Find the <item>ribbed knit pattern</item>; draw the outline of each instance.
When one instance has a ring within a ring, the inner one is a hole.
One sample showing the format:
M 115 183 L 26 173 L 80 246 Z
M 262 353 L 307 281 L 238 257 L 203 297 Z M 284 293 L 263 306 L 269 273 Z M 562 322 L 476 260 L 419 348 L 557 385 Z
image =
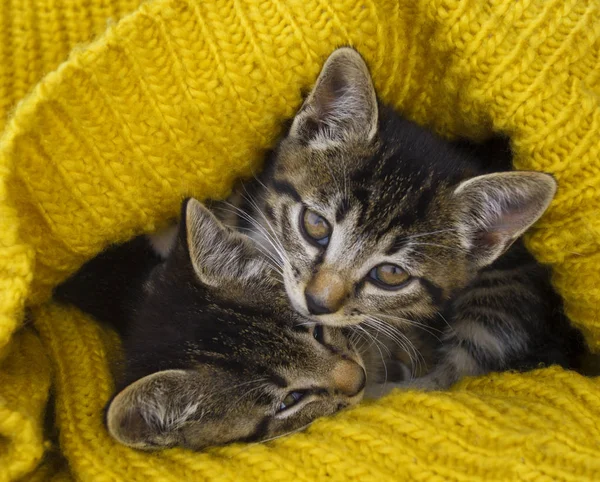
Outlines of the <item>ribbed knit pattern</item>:
M 311 87 L 325 58 L 339 45 L 354 44 L 370 64 L 379 94 L 410 117 L 446 135 L 482 138 L 498 130 L 513 138 L 517 168 L 551 171 L 561 184 L 556 200 L 527 241 L 537 257 L 555 268 L 554 282 L 565 298 L 567 311 L 596 351 L 600 348 L 600 216 L 600 6 L 596 0 L 392 0 L 282 1 L 260 0 L 160 0 L 144 4 L 88 46 L 74 51 L 69 60 L 47 76 L 18 107 L 0 139 L 0 481 L 25 477 L 29 480 L 216 480 L 223 481 L 292 480 L 508 480 L 598 480 L 600 476 L 600 382 L 557 369 L 546 369 L 527 374 L 502 374 L 464 381 L 449 393 L 400 393 L 314 423 L 308 431 L 265 444 L 227 447 L 197 454 L 177 449 L 149 455 L 118 446 L 102 427 L 102 409 L 114 388 L 109 366 L 119 357 L 115 337 L 77 311 L 48 302 L 52 288 L 108 244 L 160 226 L 177 213 L 182 196 L 225 197 L 234 179 L 259 169 L 262 153 L 274 143 L 284 118 L 292 115 L 301 102 L 300 91 Z M 2 59 L 18 59 L 1 65 L 2 107 L 13 104 L 52 62 L 42 64 L 22 60 L 46 55 L 37 28 L 56 33 L 47 23 L 30 21 L 3 44 Z M 61 38 L 89 38 L 114 5 L 85 8 L 87 22 L 58 21 Z M 16 20 L 14 3 L 3 3 L 3 22 L 13 24 L 33 14 L 60 18 L 69 7 L 45 0 L 18 5 L 24 16 Z M 52 390 L 55 416 L 43 416 Z M 28 305 L 27 326 L 20 328 Z M 19 57 L 15 45 L 27 45 Z
M 115 21 L 135 9 L 140 2 L 135 0 L 0 0 L 0 132 L 4 127 L 7 115 L 14 107 L 45 74 L 53 70 L 63 61 L 74 46 L 83 42 L 88 42 L 106 29 L 108 21 Z

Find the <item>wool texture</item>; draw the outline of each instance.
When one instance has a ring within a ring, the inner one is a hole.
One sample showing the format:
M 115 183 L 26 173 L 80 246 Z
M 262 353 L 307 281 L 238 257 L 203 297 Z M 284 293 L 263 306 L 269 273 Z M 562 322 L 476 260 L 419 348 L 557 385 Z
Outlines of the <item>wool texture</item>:
M 134 0 L 0 1 L 2 48 L 0 52 L 0 119 L 20 99 L 0 138 L 0 480 L 119 480 L 300 481 L 329 480 L 592 481 L 600 478 L 600 381 L 553 367 L 524 374 L 505 373 L 466 379 L 446 393 L 400 392 L 317 421 L 307 431 L 264 444 L 236 445 L 195 453 L 177 448 L 150 455 L 117 445 L 103 428 L 103 409 L 114 388 L 112 372 L 120 356 L 118 340 L 110 330 L 74 309 L 51 302 L 52 289 L 110 243 L 155 230 L 177 214 L 181 199 L 189 194 L 201 199 L 226 197 L 234 180 L 258 171 L 264 151 L 275 144 L 284 119 L 293 115 L 328 55 L 338 46 L 354 45 L 369 63 L 379 95 L 410 118 L 448 137 L 483 139 L 498 131 L 511 137 L 516 168 L 552 172 L 561 186 L 549 210 L 526 239 L 538 259 L 553 266 L 555 285 L 564 298 L 567 314 L 584 332 L 592 350 L 600 349 L 600 33 L 600 5 L 597 0 L 233 0 L 157 0 L 146 3 L 107 28 L 93 43 L 73 49 L 67 61 L 58 65 L 74 45 L 98 35 L 109 16 L 117 18 L 138 5 Z M 45 71 L 49 73 L 20 101 Z
M 0 132 L 4 127 L 6 118 L 16 105 L 46 73 L 56 69 L 67 57 L 69 53 L 76 45 L 90 41 L 106 29 L 108 22 L 117 21 L 125 14 L 133 11 L 139 5 L 139 0 L 27 0 L 0 0 L 0 100 Z

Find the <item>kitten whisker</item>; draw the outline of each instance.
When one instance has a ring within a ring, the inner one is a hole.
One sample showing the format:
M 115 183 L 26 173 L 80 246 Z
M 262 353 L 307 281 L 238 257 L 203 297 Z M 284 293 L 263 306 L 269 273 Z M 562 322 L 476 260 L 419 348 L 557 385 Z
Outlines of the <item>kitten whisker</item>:
M 436 311 L 437 315 L 440 316 L 445 323 L 448 328 L 451 332 L 454 332 L 455 330 L 450 324 L 440 311 Z M 439 331 L 440 333 L 444 333 L 443 332 L 442 330 L 436 330 Z
M 364 347 L 365 343 L 368 343 L 363 334 L 358 330 L 356 326 L 350 326 L 351 333 L 350 340 L 353 344 L 359 353 L 364 353 Z M 360 341 L 360 346 L 359 344 Z
M 393 315 L 382 313 L 378 313 L 377 316 L 379 317 L 388 319 L 394 321 L 399 321 L 418 328 L 421 329 L 437 339 L 440 342 L 440 338 L 433 332 L 436 332 L 441 335 L 443 331 L 418 321 L 405 318 Z M 449 326 L 448 322 L 444 319 L 448 325 Z M 441 315 L 438 311 L 437 313 Z
M 434 262 L 439 265 L 442 265 L 443 263 L 441 261 L 434 258 L 420 251 L 413 250 L 412 252 L 416 255 L 419 255 L 424 257 Z
M 261 225 L 260 222 L 248 213 L 242 210 L 236 206 L 228 202 L 224 202 L 228 205 L 232 207 L 235 211 L 230 211 L 234 214 L 236 214 L 244 219 L 248 222 L 254 227 L 263 235 L 265 239 L 271 246 L 275 252 L 279 255 L 281 262 L 289 264 L 289 260 L 281 243 L 270 234 L 265 227 Z
M 387 351 L 390 358 L 391 358 L 391 353 L 387 347 L 384 343 L 377 340 L 377 338 L 372 335 L 369 334 L 374 342 L 375 342 L 375 346 L 379 352 L 383 366 L 384 370 L 384 384 L 387 383 L 388 375 L 387 364 L 386 366 L 385 358 L 383 354 L 383 352 L 379 346 L 381 342 L 381 344 Z M 367 333 L 368 335 L 368 333 L 365 329 L 365 333 Z
M 267 259 L 272 268 L 281 276 L 281 282 L 284 276 L 283 265 L 281 262 L 280 258 L 276 257 L 273 253 L 264 248 L 263 246 L 256 242 L 256 246 L 259 250 Z M 225 225 L 230 228 L 241 232 L 248 231 L 252 231 L 252 228 L 237 227 L 233 227 L 229 225 Z
M 252 196 L 247 190 L 245 184 L 243 187 L 246 194 L 242 196 L 245 200 L 249 202 L 255 210 L 257 212 L 258 212 L 266 224 L 267 228 L 270 233 L 270 237 L 273 242 L 280 248 L 280 254 L 287 263 L 290 264 L 289 259 L 281 241 L 278 237 L 277 232 L 256 201 Z M 258 220 L 255 221 L 260 224 Z
M 399 330 L 388 323 L 373 317 L 369 317 L 368 320 L 373 328 L 381 332 L 398 345 L 403 351 L 407 353 L 411 361 L 411 375 L 414 379 L 415 373 L 415 369 L 421 369 L 424 365 L 426 368 L 426 363 L 424 358 L 420 352 L 406 335 Z
M 385 361 L 385 358 L 381 349 L 379 345 L 383 346 L 388 353 L 388 356 L 391 357 L 391 353 L 386 345 L 374 336 L 366 329 L 359 325 L 356 328 L 363 332 L 367 340 L 371 340 L 370 344 L 366 347 L 366 351 L 370 350 L 370 349 L 374 344 L 377 349 L 380 355 L 382 362 L 384 370 L 384 376 L 385 382 L 387 382 L 388 374 L 387 365 Z

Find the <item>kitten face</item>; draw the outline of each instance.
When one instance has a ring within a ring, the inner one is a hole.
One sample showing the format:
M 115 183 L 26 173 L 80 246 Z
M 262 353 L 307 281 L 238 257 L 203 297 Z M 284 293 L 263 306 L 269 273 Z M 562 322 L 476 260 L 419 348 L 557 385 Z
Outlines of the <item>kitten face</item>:
M 285 287 L 292 306 L 301 313 L 330 326 L 390 323 L 399 327 L 408 327 L 415 320 L 428 319 L 436 315 L 446 301 L 467 284 L 479 270 L 501 255 L 546 209 L 557 187 L 549 175 L 530 172 L 485 173 L 477 163 L 451 145 L 378 103 L 367 67 L 358 53 L 345 47 L 334 52 L 326 62 L 314 88 L 297 114 L 287 135 L 276 149 L 271 164 L 264 173 L 264 213 L 282 246 Z
M 314 326 L 290 308 L 280 284 L 272 277 L 272 268 L 248 238 L 225 228 L 216 218 L 195 200 L 189 200 L 183 211 L 179 238 L 168 259 L 152 273 L 146 287 L 147 293 L 125 342 L 128 365 L 124 387 L 110 403 L 107 412 L 107 427 L 113 437 L 124 444 L 137 448 L 146 449 L 180 446 L 196 449 L 238 441 L 261 441 L 301 429 L 318 417 L 329 415 L 361 400 L 366 379 L 361 358 L 341 329 Z

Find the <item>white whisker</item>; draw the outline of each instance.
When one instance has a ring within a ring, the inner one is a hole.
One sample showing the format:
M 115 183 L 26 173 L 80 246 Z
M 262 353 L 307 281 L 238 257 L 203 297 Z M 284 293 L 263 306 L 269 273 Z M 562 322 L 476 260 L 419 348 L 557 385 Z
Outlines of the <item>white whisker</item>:
M 385 335 L 397 344 L 403 351 L 407 353 L 411 361 L 411 375 L 414 379 L 415 374 L 415 370 L 419 370 L 424 366 L 426 367 L 425 359 L 409 338 L 403 333 L 395 327 L 383 321 L 373 317 L 369 317 L 369 320 L 374 328 L 381 331 Z
M 439 342 L 440 338 L 434 332 L 442 335 L 443 331 L 418 321 L 405 318 L 393 315 L 382 313 L 377 313 L 377 317 L 388 319 L 392 321 L 398 321 L 405 324 L 419 328 L 426 332 L 437 339 Z

